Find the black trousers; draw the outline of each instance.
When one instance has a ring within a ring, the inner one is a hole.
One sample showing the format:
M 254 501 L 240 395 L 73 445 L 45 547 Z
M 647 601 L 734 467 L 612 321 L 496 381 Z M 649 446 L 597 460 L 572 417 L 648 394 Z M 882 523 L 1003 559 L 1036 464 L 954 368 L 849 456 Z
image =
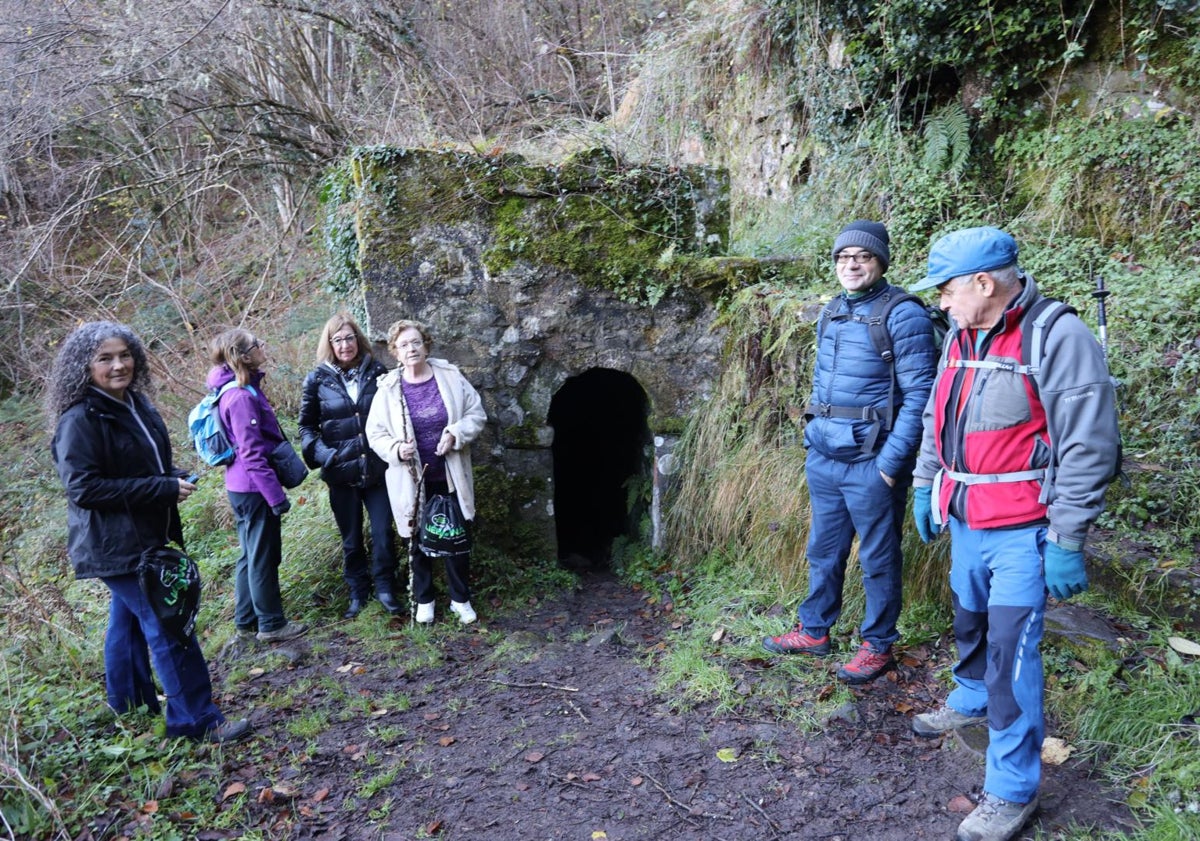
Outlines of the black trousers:
M 364 488 L 351 485 L 329 485 L 329 503 L 341 536 L 345 580 L 352 597 L 362 600 L 370 597 L 373 587 L 376 592 L 396 593 L 396 543 L 391 511 L 386 484 L 381 482 L 375 486 Z M 369 523 L 371 538 L 370 564 L 368 566 L 367 549 L 364 539 L 364 510 Z

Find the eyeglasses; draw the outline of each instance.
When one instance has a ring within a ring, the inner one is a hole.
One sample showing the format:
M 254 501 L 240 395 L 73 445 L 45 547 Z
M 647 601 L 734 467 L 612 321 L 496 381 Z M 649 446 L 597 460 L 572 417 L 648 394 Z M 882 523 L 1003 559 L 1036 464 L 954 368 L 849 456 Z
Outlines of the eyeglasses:
M 264 342 L 256 338 L 243 352 L 243 355 L 247 355 L 256 349 L 266 346 Z
M 415 349 L 421 349 L 424 345 L 424 340 L 413 340 L 407 342 L 399 343 L 395 346 L 400 350 Z
M 332 345 L 346 345 L 356 343 L 357 339 L 355 335 L 351 334 L 352 335 L 340 336 L 335 336 L 330 339 Z
M 861 251 L 856 253 L 850 254 L 843 252 L 836 255 L 834 259 L 837 265 L 845 265 L 853 262 L 862 265 L 870 262 L 875 259 L 875 255 L 867 251 Z

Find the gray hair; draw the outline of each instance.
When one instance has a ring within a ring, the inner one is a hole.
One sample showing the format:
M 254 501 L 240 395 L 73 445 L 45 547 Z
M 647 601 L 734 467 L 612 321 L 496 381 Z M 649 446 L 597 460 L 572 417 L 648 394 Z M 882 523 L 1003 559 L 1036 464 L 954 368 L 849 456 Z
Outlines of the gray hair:
M 127 325 L 106 321 L 96 321 L 82 324 L 71 332 L 63 341 L 50 371 L 44 402 L 45 414 L 52 428 L 56 425 L 63 412 L 82 399 L 91 385 L 90 365 L 99 346 L 107 340 L 116 338 L 124 341 L 132 354 L 134 362 L 133 374 L 129 388 L 146 394 L 153 389 L 145 347 L 136 334 Z
M 1019 285 L 1022 280 L 1023 274 L 1016 263 L 1007 266 L 986 271 L 996 282 L 1001 287 L 1009 289 Z M 960 285 L 967 282 L 981 272 L 972 272 L 968 274 L 958 276 L 951 279 Z

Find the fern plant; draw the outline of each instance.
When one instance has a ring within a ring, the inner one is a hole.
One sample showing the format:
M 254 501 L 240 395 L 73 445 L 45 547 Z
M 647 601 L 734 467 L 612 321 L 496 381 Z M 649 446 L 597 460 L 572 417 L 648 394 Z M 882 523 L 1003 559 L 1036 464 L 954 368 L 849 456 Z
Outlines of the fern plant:
M 944 175 L 956 182 L 960 179 L 970 158 L 971 144 L 970 132 L 971 120 L 965 109 L 958 102 L 952 102 L 938 110 L 927 119 L 924 125 L 925 146 L 923 159 L 926 168 L 931 174 Z

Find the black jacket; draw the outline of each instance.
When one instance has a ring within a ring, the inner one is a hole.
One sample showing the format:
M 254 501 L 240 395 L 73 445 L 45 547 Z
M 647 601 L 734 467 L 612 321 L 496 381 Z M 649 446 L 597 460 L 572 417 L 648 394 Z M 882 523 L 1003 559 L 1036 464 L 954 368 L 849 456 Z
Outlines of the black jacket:
M 137 418 L 129 406 L 90 389 L 81 401 L 68 408 L 59 419 L 50 449 L 68 498 L 68 554 L 78 578 L 109 577 L 135 572 L 143 550 L 173 541 L 182 547 L 182 533 L 177 505 L 180 477 L 184 473 L 173 468 L 168 431 L 160 415 L 146 397 L 131 391 L 126 393 L 136 406 Z
M 387 367 L 366 354 L 355 374 L 359 384 L 357 401 L 351 400 L 340 372 L 333 365 L 323 364 L 308 374 L 304 382 L 300 409 L 299 426 L 303 457 L 311 468 L 321 468 L 321 479 L 330 484 L 341 484 L 369 487 L 382 482 L 387 466 L 369 447 L 364 431 L 369 410 L 377 389 L 376 379 L 387 373 Z

